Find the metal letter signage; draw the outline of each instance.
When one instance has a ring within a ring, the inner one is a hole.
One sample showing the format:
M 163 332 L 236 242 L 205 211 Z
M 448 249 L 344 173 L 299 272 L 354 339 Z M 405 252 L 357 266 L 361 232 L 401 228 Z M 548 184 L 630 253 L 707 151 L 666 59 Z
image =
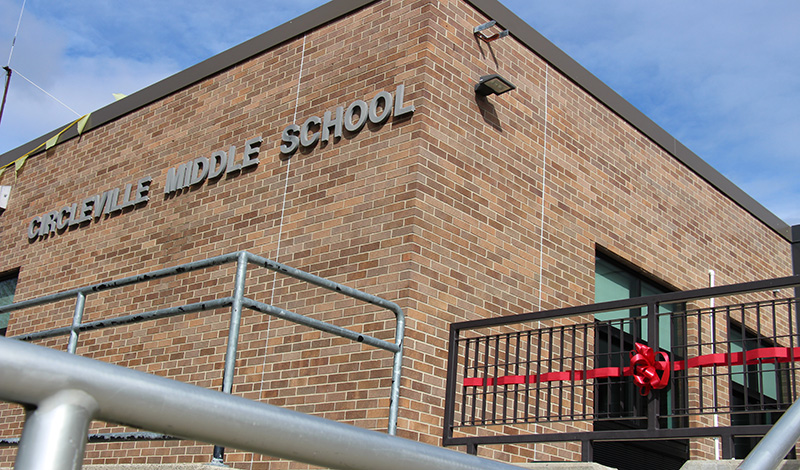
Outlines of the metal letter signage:
M 163 194 L 168 194 L 200 184 L 207 180 L 213 180 L 220 177 L 223 173 L 230 174 L 252 166 L 258 165 L 259 161 L 258 156 L 263 138 L 255 137 L 245 141 L 242 159 L 240 163 L 236 163 L 236 146 L 230 146 L 228 152 L 221 150 L 212 153 L 209 158 L 202 156 L 186 162 L 175 168 L 169 168 Z
M 80 202 L 76 202 L 68 206 L 35 217 L 30 221 L 27 232 L 29 242 L 51 235 L 59 234 L 68 227 L 79 225 L 92 220 L 97 220 L 103 215 L 107 216 L 120 212 L 124 209 L 146 203 L 149 199 L 149 191 L 152 178 L 146 177 L 138 180 L 135 185 L 128 183 L 122 188 L 115 188 L 96 195 L 89 196 Z
M 391 116 L 398 117 L 413 113 L 415 109 L 414 104 L 405 104 L 404 85 L 399 84 L 394 93 L 380 91 L 370 101 L 356 100 L 346 108 L 339 106 L 332 112 L 327 110 L 322 117 L 314 116 L 308 117 L 302 125 L 292 124 L 286 127 L 282 133 L 281 153 L 289 156 L 301 147 L 310 147 L 319 142 L 326 142 L 343 136 L 343 129 L 351 133 L 359 132 L 368 121 L 376 125 L 383 124 Z M 136 208 L 148 202 L 152 178 L 148 176 L 126 185 L 108 190 L 55 210 L 33 217 L 27 228 L 27 237 L 30 242 L 63 233 L 67 228 L 98 221 L 103 216 L 111 216 L 128 208 Z M 200 156 L 184 162 L 176 167 L 168 168 L 164 188 L 165 198 L 188 188 L 219 178 L 224 174 L 232 176 L 244 169 L 257 166 L 263 138 L 258 136 L 245 141 L 241 153 L 237 153 L 237 146 L 231 146 L 226 150 L 216 150 L 208 156 Z
M 301 147 L 305 148 L 310 147 L 319 142 L 329 142 L 332 129 L 334 138 L 342 138 L 342 128 L 351 133 L 357 133 L 362 129 L 368 120 L 374 124 L 382 124 L 391 116 L 397 117 L 412 113 L 416 110 L 413 104 L 406 105 L 404 101 L 404 85 L 397 85 L 394 98 L 390 92 L 381 91 L 375 95 L 369 103 L 362 100 L 356 100 L 346 108 L 338 106 L 333 113 L 326 111 L 322 117 L 312 116 L 306 119 L 302 125 L 290 124 L 283 131 L 281 136 L 282 142 L 280 149 L 281 153 L 288 156 L 292 154 Z

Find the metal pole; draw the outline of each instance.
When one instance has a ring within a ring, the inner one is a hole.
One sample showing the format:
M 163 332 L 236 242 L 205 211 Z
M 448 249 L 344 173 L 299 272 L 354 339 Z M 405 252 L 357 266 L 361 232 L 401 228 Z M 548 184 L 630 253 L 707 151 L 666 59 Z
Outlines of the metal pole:
M 776 470 L 784 458 L 800 438 L 800 401 L 795 401 L 793 405 L 787 410 L 736 469 L 743 470 Z
M 76 326 L 65 327 L 14 336 L 12 339 L 23 341 L 31 341 L 67 335 L 74 331 L 79 333 L 101 329 L 159 319 L 222 308 L 232 305 L 232 296 L 208 301 L 133 314 L 112 318 L 81 323 Z
M 237 259 L 238 253 L 233 253 L 159 270 L 148 273 L 137 275 L 60 292 L 33 299 L 17 302 L 4 306 L 0 306 L 0 313 L 5 313 L 17 310 L 46 304 L 73 297 L 80 292 L 87 293 L 95 293 L 131 285 L 138 283 L 156 280 L 171 276 L 225 264 Z
M 12 69 L 8 66 L 4 66 L 3 68 L 6 72 L 6 80 L 3 93 L 2 102 L 0 105 L 0 121 L 2 120 L 2 116 L 6 101 L 8 91 L 11 77 L 12 73 Z
M 246 278 L 247 260 L 247 252 L 240 252 L 238 257 L 233 296 L 233 302 L 231 306 L 231 315 L 227 347 L 224 370 L 223 385 L 222 392 L 231 394 L 235 370 L 238 342 L 238 338 L 242 313 L 242 305 Z
M 242 304 L 244 307 L 269 315 L 332 334 L 394 353 L 400 351 L 400 347 L 397 344 L 382 340 L 366 334 L 360 333 L 319 320 L 308 317 L 277 307 L 250 299 L 244 298 Z
M 64 386 L 93 397 L 97 404 L 95 419 L 118 423 L 204 442 L 216 443 L 249 452 L 264 454 L 333 469 L 364 470 L 409 470 L 520 470 L 517 467 L 308 415 L 148 374 L 38 346 L 0 337 L 0 399 L 28 405 L 42 404 Z M 35 465 L 17 466 L 17 470 L 73 470 L 69 462 L 61 460 L 58 466 L 49 468 Z M 27 445 L 25 432 L 22 445 Z
M 652 302 L 647 303 L 648 335 L 648 342 L 657 355 L 660 349 L 659 340 L 659 321 L 658 310 L 659 304 Z M 647 426 L 650 431 L 660 428 L 658 417 L 660 405 L 661 394 L 657 393 L 650 393 L 647 398 Z
M 234 377 L 238 344 L 238 339 L 241 321 L 242 311 L 242 305 L 246 278 L 247 260 L 247 253 L 243 251 L 238 253 L 237 266 L 234 285 L 233 302 L 231 306 L 231 314 L 224 368 L 222 391 L 228 394 L 232 393 L 232 389 Z M 215 444 L 213 452 L 212 463 L 221 465 L 224 461 L 224 447 Z
M 800 224 L 791 227 L 792 240 L 791 244 L 792 256 L 792 271 L 793 275 L 800 275 Z M 795 343 L 800 347 L 800 298 L 800 287 L 794 287 L 794 297 L 799 300 L 794 301 L 795 315 L 795 321 L 796 329 L 795 333 L 797 337 Z
M 388 435 L 396 435 L 397 419 L 399 411 L 399 393 L 401 384 L 405 322 L 405 315 L 401 308 L 395 303 L 328 280 L 259 256 L 247 253 L 249 261 L 274 271 L 309 283 L 383 308 L 393 312 L 396 318 L 396 325 L 395 344 L 399 349 L 394 354 L 390 395 L 390 411 L 388 427 Z
M 61 390 L 42 400 L 34 411 L 30 412 L 26 420 L 15 464 L 15 469 L 22 470 L 32 469 L 41 470 L 81 470 L 89 426 L 93 416 L 98 408 L 98 404 L 91 396 L 80 390 Z
M 78 339 L 78 329 L 81 325 L 84 311 L 86 295 L 82 292 L 78 292 L 70 334 L 67 351 L 72 354 L 76 354 Z
M 402 314 L 397 316 L 397 320 L 395 342 L 400 349 L 394 353 L 392 375 L 392 382 L 390 392 L 390 406 L 387 433 L 392 436 L 396 436 L 397 426 L 397 420 L 399 412 L 399 394 L 401 382 L 403 354 L 404 324 L 404 317 Z
M 449 439 L 453 437 L 453 428 L 455 424 L 455 400 L 457 384 L 458 352 L 459 345 L 458 344 L 460 330 L 453 328 L 452 323 L 449 331 L 447 371 L 445 395 L 444 420 L 442 442 L 444 446 L 448 445 Z M 468 359 L 465 354 L 465 361 Z M 476 351 L 478 346 L 476 342 Z M 465 377 L 467 373 L 465 370 Z

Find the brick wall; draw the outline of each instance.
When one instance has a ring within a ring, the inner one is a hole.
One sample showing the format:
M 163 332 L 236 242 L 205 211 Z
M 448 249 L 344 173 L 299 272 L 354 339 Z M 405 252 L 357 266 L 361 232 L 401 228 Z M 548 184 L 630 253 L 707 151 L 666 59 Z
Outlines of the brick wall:
M 790 245 L 511 37 L 487 45 L 476 40 L 471 28 L 488 20 L 460 1 L 405 0 L 377 2 L 30 159 L 18 176 L 6 171 L 0 183 L 15 185 L 9 209 L 0 216 L 0 270 L 19 268 L 18 300 L 244 249 L 398 303 L 408 315 L 398 435 L 438 446 L 442 427 L 447 328 L 451 322 L 594 302 L 594 251 L 600 246 L 681 290 L 706 286 L 707 269 L 716 269 L 719 284 L 790 274 Z M 234 394 L 381 431 L 387 424 L 391 355 L 247 311 L 243 319 Z M 229 312 L 222 310 L 84 334 L 77 351 L 81 354 L 211 388 L 220 388 Z M 254 269 L 248 273 L 248 297 L 387 339 L 393 336 L 393 320 L 387 312 Z M 402 83 L 416 112 L 296 152 L 290 159 L 280 158 L 280 134 L 286 126 L 385 91 L 393 92 Z M 234 270 L 228 266 L 95 296 L 86 304 L 88 320 L 230 295 Z M 31 243 L 25 233 L 32 217 L 151 175 L 150 202 Z M 262 136 L 258 166 L 166 196 L 162 194 L 169 167 L 237 145 L 239 159 L 246 139 Z M 180 442 L 89 444 L 88 463 L 207 462 L 211 446 Z M 69 324 L 73 308 L 67 301 L 57 308 L 35 309 L 11 316 L 8 335 Z M 480 455 L 510 460 L 579 458 L 576 445 L 527 447 L 485 448 Z M 503 96 L 477 99 L 472 88 L 478 77 L 497 70 L 518 87 Z M 228 449 L 226 462 L 238 468 L 267 468 L 270 459 Z M 19 435 L 21 410 L 6 406 L 0 412 L 2 437 Z M 11 465 L 14 449 L 0 449 L 0 466 Z M 98 422 L 92 430 L 124 430 Z M 48 345 L 65 348 L 65 340 L 47 340 Z M 268 468 L 286 468 L 288 463 L 272 462 Z

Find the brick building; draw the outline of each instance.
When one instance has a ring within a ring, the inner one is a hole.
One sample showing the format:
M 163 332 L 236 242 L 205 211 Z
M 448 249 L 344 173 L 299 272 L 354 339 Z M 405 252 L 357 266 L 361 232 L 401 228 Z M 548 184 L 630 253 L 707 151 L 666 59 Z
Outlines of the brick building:
M 604 299 L 596 289 L 599 265 L 623 269 L 667 291 L 706 288 L 710 269 L 723 285 L 792 275 L 792 230 L 494 0 L 337 0 L 92 114 L 79 136 L 75 126 L 65 131 L 54 147 L 32 153 L 18 172 L 12 166 L 0 176 L 0 185 L 12 186 L 8 207 L 0 214 L 0 277 L 6 298 L 18 301 L 244 250 L 397 303 L 407 316 L 397 435 L 440 446 L 443 426 L 448 331 L 450 323 L 589 304 Z M 242 318 L 233 394 L 372 429 L 385 430 L 388 418 L 392 355 L 249 310 Z M 219 390 L 229 325 L 228 308 L 83 333 L 76 353 Z M 247 297 L 383 339 L 393 339 L 393 319 L 384 311 L 271 272 L 248 270 Z M 98 294 L 87 299 L 84 322 L 223 297 L 233 288 L 234 267 L 225 265 Z M 93 464 L 209 462 L 211 445 L 173 440 L 89 443 L 86 461 Z M 74 301 L 61 303 L 3 314 L 6 337 L 71 325 Z M 513 461 L 582 459 L 579 444 L 482 446 L 480 456 Z M 284 468 L 287 464 L 228 448 L 224 463 L 237 468 Z M 474 91 L 480 77 L 499 73 L 516 87 L 506 94 L 483 96 Z M 0 411 L 2 439 L 20 435 L 23 409 L 6 404 Z M 0 156 L 0 166 L 10 164 L 56 133 Z M 112 424 L 94 423 L 92 433 L 132 431 Z M 0 467 L 12 465 L 15 447 L 1 447 Z M 64 336 L 35 341 L 61 350 L 68 347 Z M 691 457 L 707 458 L 710 450 L 692 443 Z M 552 432 L 592 425 L 542 425 Z M 511 35 L 489 42 L 481 38 L 505 30 Z M 498 24 L 476 34 L 473 29 L 492 20 Z

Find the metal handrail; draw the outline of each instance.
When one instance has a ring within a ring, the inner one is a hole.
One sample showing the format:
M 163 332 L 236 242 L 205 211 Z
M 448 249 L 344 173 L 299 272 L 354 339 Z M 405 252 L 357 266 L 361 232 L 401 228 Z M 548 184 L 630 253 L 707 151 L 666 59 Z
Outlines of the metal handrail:
M 605 312 L 609 311 L 633 309 L 653 305 L 675 304 L 706 299 L 745 294 L 763 291 L 793 288 L 800 288 L 800 275 L 785 277 L 684 291 L 679 291 L 641 297 L 568 307 L 550 310 L 457 322 L 451 324 L 451 330 L 463 330 L 522 323 L 526 322 Z
M 458 345 L 468 338 L 461 333 L 468 330 L 488 329 L 555 319 L 590 315 L 603 312 L 641 308 L 645 312 L 639 317 L 647 320 L 648 345 L 657 351 L 659 347 L 658 322 L 660 306 L 667 304 L 676 304 L 712 298 L 720 298 L 764 291 L 788 289 L 800 287 L 800 274 L 787 277 L 685 291 L 528 313 L 452 323 L 450 329 L 445 401 L 444 423 L 442 432 L 443 446 L 466 445 L 469 452 L 476 452 L 479 445 L 526 444 L 530 443 L 575 441 L 583 444 L 582 457 L 591 461 L 592 443 L 598 441 L 660 439 L 680 439 L 702 437 L 722 437 L 722 458 L 733 458 L 733 436 L 744 435 L 764 435 L 771 429 L 771 425 L 743 425 L 707 428 L 683 427 L 670 428 L 664 427 L 659 423 L 658 398 L 649 400 L 641 417 L 648 427 L 640 429 L 580 431 L 547 434 L 537 433 L 502 433 L 482 434 L 456 437 L 454 432 L 458 389 L 464 385 L 457 382 L 460 366 Z M 790 344 L 800 344 L 800 333 L 797 329 L 800 303 L 797 298 L 782 299 L 794 312 L 785 335 Z M 498 381 L 486 390 L 502 390 Z M 493 378 L 491 374 L 486 374 L 487 380 Z M 497 333 L 498 338 L 504 335 Z M 498 377 L 504 374 L 493 374 Z
M 210 310 L 231 306 L 231 316 L 223 376 L 222 392 L 231 393 L 235 368 L 242 309 L 247 308 L 382 349 L 394 353 L 388 424 L 388 434 L 396 434 L 402 364 L 405 316 L 401 308 L 393 302 L 244 251 L 229 254 L 142 274 L 73 289 L 0 307 L 0 314 L 56 302 L 72 298 L 76 300 L 71 326 L 15 336 L 14 339 L 29 341 L 65 335 L 69 335 L 67 352 L 75 354 L 81 332 Z M 253 264 L 308 283 L 391 311 L 395 316 L 395 339 L 392 343 L 244 297 L 247 264 Z M 87 295 L 230 263 L 237 262 L 233 296 L 176 307 L 171 307 L 90 322 L 82 323 Z M 216 447 L 213 462 L 222 463 L 223 449 Z
M 800 439 L 800 401 L 795 401 L 751 451 L 741 464 L 737 468 L 737 470 L 776 470 L 780 465 L 782 461 Z
M 89 423 L 94 419 L 126 424 L 157 432 L 177 435 L 187 439 L 220 444 L 238 449 L 335 469 L 372 470 L 376 468 L 387 470 L 513 470 L 517 467 L 301 413 L 106 363 L 31 344 L 0 337 L 0 399 L 37 408 L 28 414 L 15 464 L 15 470 L 77 470 L 81 468 Z

